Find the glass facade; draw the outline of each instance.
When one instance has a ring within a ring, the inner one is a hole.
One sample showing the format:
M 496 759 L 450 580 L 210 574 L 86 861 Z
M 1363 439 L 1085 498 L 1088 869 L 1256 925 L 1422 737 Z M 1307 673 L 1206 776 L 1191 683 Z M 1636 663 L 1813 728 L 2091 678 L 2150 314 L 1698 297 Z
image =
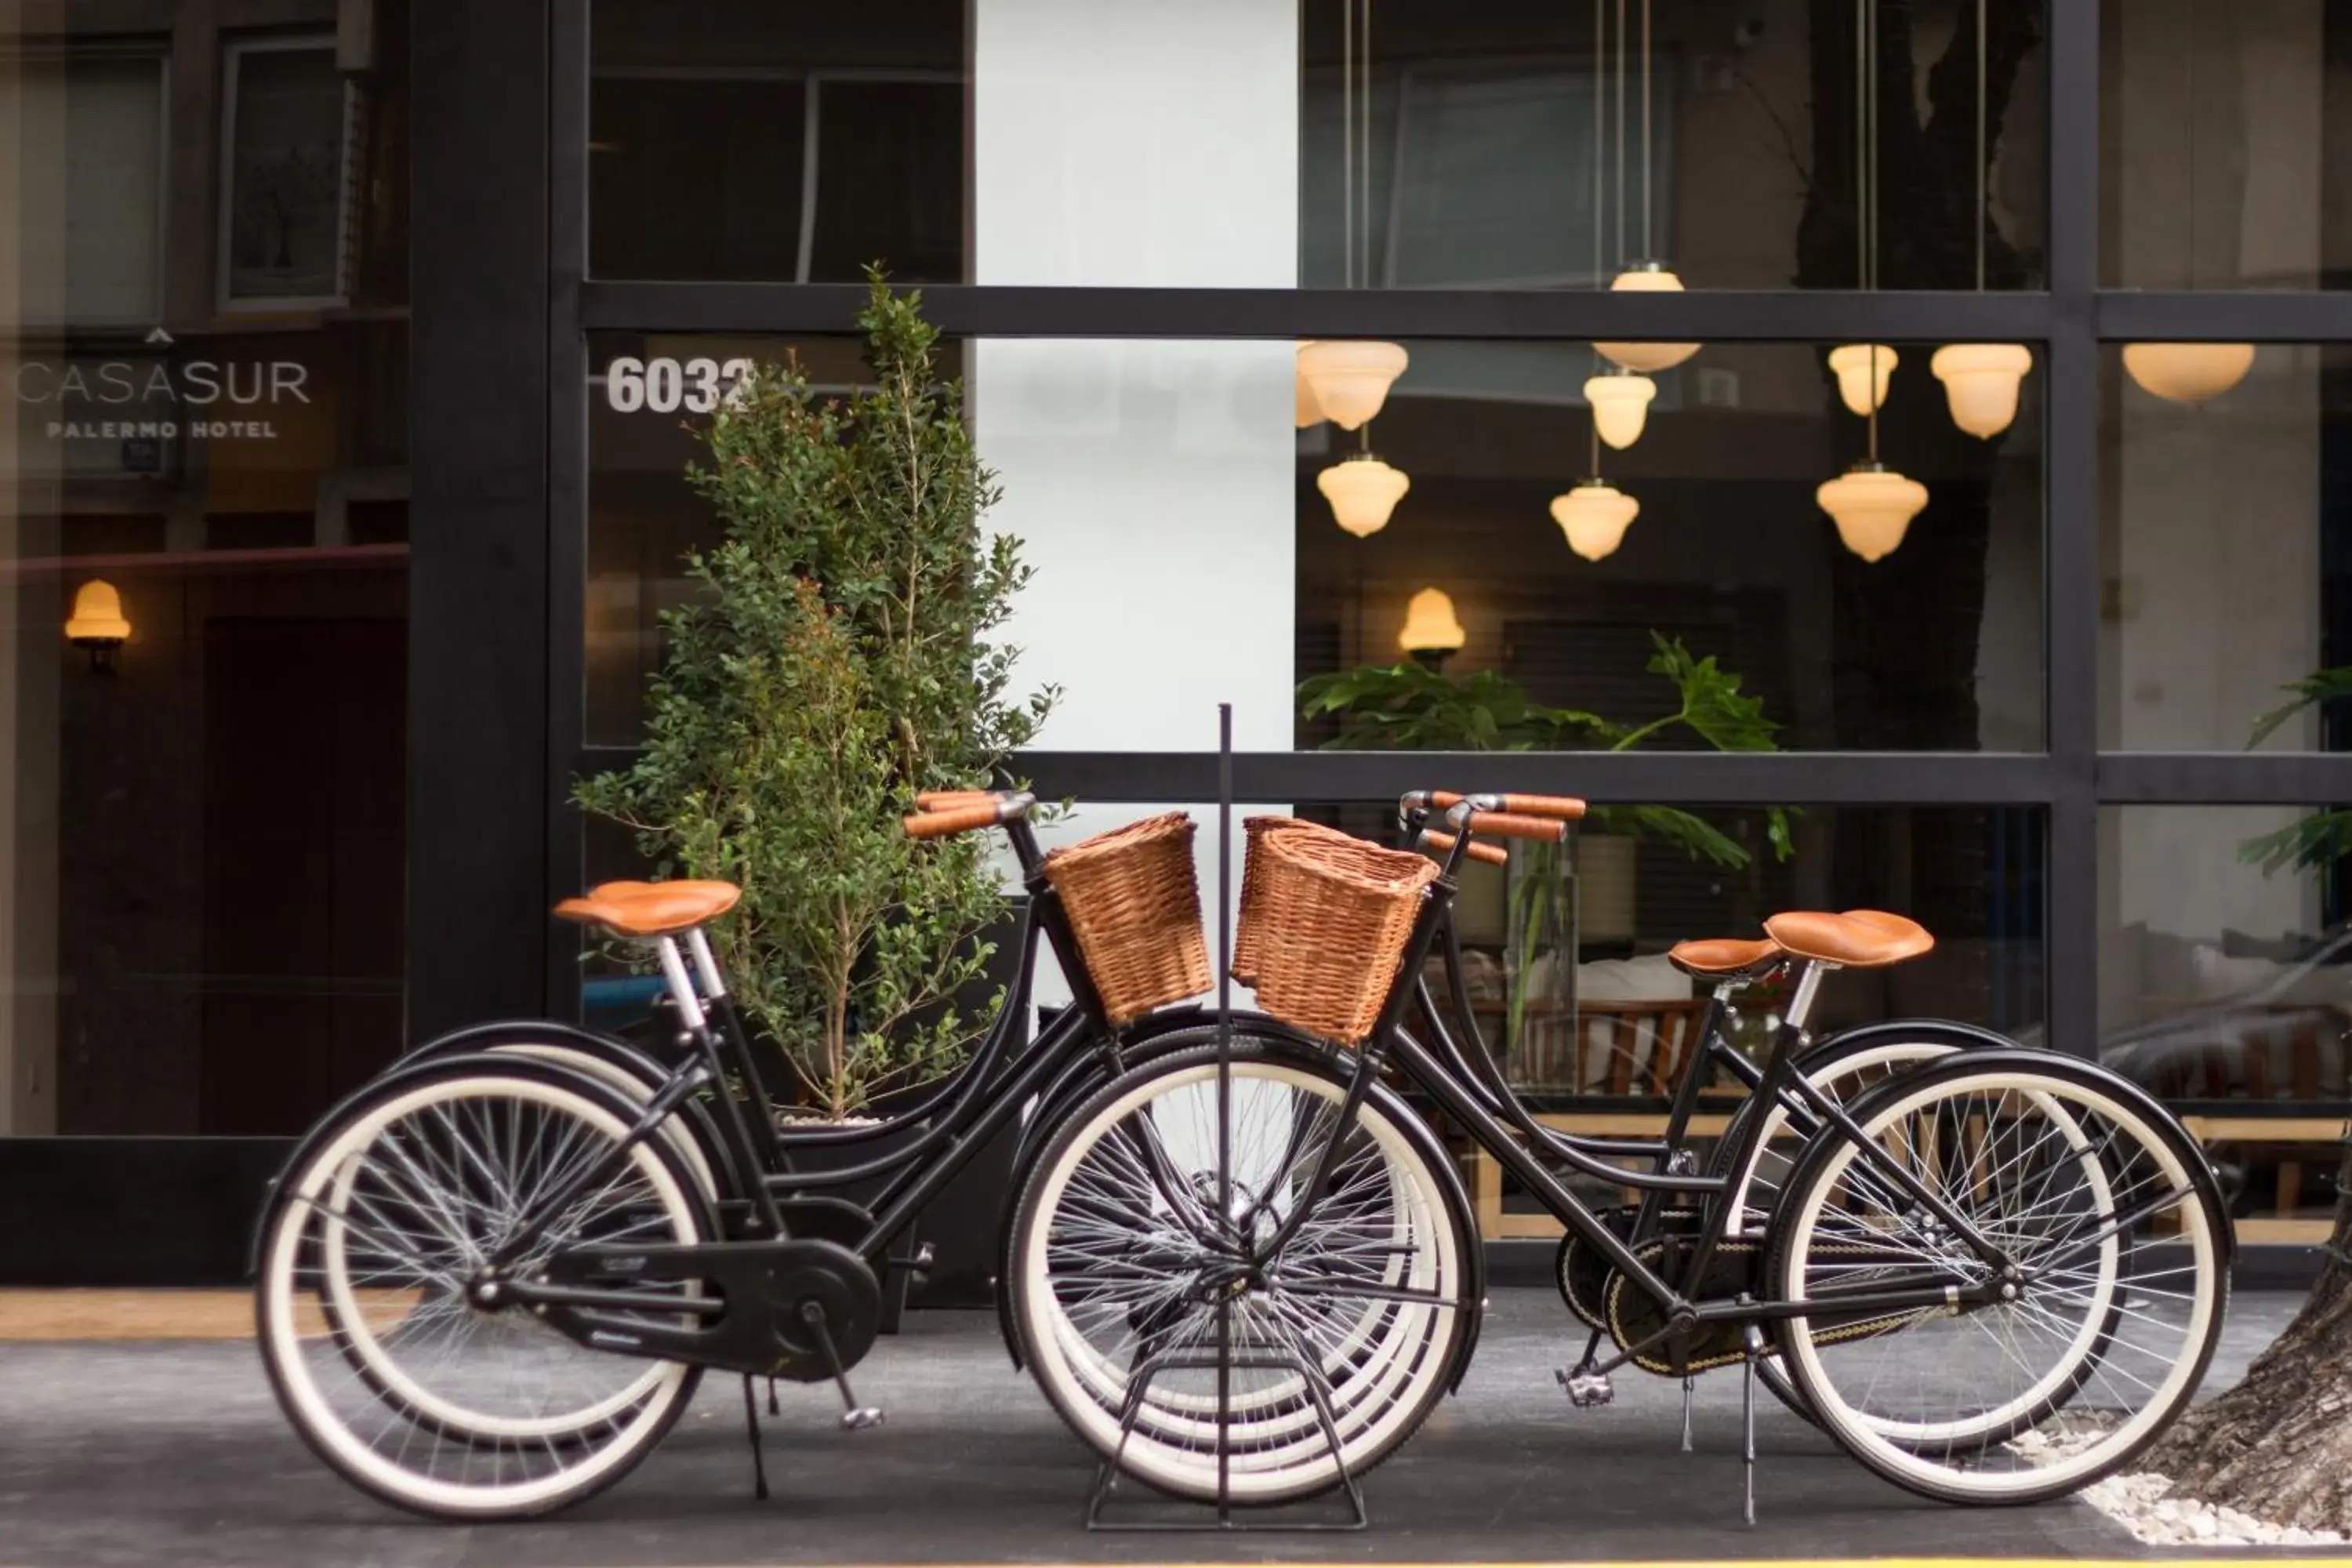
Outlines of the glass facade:
M 0 28 L 0 378 L 12 398 L 0 431 L 0 942 L 10 999 L 0 1041 L 0 1133 L 291 1134 L 397 1054 L 404 1034 L 408 612 L 407 5 L 380 4 L 366 32 L 336 31 L 342 8 L 321 3 L 272 7 L 268 28 L 189 29 L 168 3 L 110 7 L 104 29 L 36 30 L 47 10 Z
M 1479 782 L 1695 813 L 1749 854 L 1736 866 L 1594 827 L 1580 875 L 1617 900 L 1556 938 L 1550 985 L 1598 1009 L 1609 973 L 1785 903 L 1886 903 L 1939 931 L 1936 958 L 1832 996 L 1840 1016 L 1937 1011 L 2101 1056 L 2273 983 L 2256 961 L 2323 974 L 2342 899 L 2325 857 L 2266 870 L 2240 852 L 2352 797 L 2343 680 L 2340 212 L 2346 26 L 2320 0 L 1528 6 L 1483 0 L 1226 0 L 1109 8 L 1084 0 L 902 0 L 862 9 L 608 0 L 415 10 L 403 0 L 119 0 L 18 9 L 0 29 L 0 951 L 9 973 L 0 1131 L 287 1135 L 415 1036 L 480 1016 L 582 1008 L 579 949 L 545 906 L 627 857 L 569 811 L 569 782 L 631 754 L 664 608 L 714 522 L 683 479 L 697 426 L 744 362 L 795 353 L 823 387 L 856 385 L 857 282 L 869 263 L 923 290 L 1034 577 L 1008 635 L 1064 699 L 1021 768 L 1102 822 L 1213 793 L 1215 704 L 1234 703 L 1240 796 L 1372 829 L 1401 788 Z M 2245 1119 L 2344 1111 L 2322 1027 L 2298 1014 L 2147 1080 L 2242 1143 Z M 1568 1096 L 1642 1094 L 1575 1013 L 1514 1070 Z M 1683 651 L 1758 703 L 1761 727 L 1729 749 L 1677 722 Z M 2248 1154 L 2246 1222 L 2307 1223 L 2323 1161 Z M 1398 366 L 1367 405 L 1318 370 L 1365 354 Z M 1768 854 L 1761 824 L 1796 808 L 1790 857 Z M 1383 729 L 1380 681 L 1422 706 Z
M 2336 1205 L 2343 1106 L 2352 1100 L 2347 1042 L 2352 1032 L 2352 929 L 2347 926 L 2343 810 L 2279 806 L 2115 806 L 2101 813 L 2100 1061 L 2174 1102 L 2205 1135 L 2238 1216 L 2263 1222 L 2326 1223 Z

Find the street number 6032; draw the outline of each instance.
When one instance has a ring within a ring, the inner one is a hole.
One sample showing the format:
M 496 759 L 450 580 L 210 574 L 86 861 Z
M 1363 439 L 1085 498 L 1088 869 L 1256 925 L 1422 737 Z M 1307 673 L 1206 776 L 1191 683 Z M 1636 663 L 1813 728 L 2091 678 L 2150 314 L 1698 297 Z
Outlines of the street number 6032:
M 723 401 L 737 402 L 755 363 L 751 358 L 732 358 L 723 362 L 702 356 L 681 363 L 675 358 L 657 357 L 648 361 L 631 356 L 616 356 L 607 365 L 604 381 L 608 407 L 623 414 L 638 411 L 709 413 Z

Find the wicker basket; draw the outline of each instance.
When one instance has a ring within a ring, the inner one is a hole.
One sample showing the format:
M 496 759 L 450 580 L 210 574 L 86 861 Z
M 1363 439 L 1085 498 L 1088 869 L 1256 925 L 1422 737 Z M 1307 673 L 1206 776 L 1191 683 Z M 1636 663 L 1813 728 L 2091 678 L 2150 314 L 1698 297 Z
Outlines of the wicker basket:
M 1237 921 L 1234 937 L 1231 967 L 1231 977 L 1241 985 L 1255 985 L 1257 934 L 1263 921 L 1258 910 L 1258 896 L 1271 872 L 1265 866 L 1265 837 L 1276 829 L 1293 829 L 1328 836 L 1349 843 L 1358 842 L 1339 830 L 1289 816 L 1262 815 L 1244 818 L 1244 825 L 1246 846 Z
M 1112 1023 L 1123 1024 L 1160 1005 L 1199 994 L 1212 986 L 1212 973 L 1204 947 L 1192 847 L 1195 826 L 1186 813 L 1150 817 L 1051 852 L 1044 867 L 1068 915 L 1090 978 Z
M 1427 885 L 1440 874 L 1437 865 L 1423 856 L 1391 851 L 1325 830 L 1276 829 L 1261 835 L 1264 858 L 1253 951 L 1257 1002 L 1265 1011 L 1292 1026 L 1345 1045 L 1359 1042 L 1370 1033 L 1386 999 Z

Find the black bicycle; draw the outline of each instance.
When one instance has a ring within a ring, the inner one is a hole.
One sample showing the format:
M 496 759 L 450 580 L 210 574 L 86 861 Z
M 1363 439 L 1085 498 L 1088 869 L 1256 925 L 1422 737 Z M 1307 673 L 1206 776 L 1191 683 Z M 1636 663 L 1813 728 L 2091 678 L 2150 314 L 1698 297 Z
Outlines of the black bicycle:
M 753 1376 L 836 1384 L 853 1428 L 881 1418 L 855 1399 L 847 1376 L 873 1345 L 892 1247 L 927 1203 L 1045 1089 L 1075 1074 L 1098 1084 L 1139 1044 L 1179 1052 L 1211 1037 L 1197 1011 L 1168 1007 L 1137 1017 L 1107 1011 L 1020 795 L 927 795 L 907 830 L 922 837 L 996 826 L 1009 833 L 1029 894 L 1010 990 L 996 1023 L 961 1073 L 913 1114 L 856 1129 L 781 1129 L 703 928 L 732 907 L 737 890 L 724 882 L 614 883 L 557 912 L 649 949 L 660 968 L 679 1037 L 659 1057 L 584 1031 L 536 1021 L 481 1026 L 421 1050 L 343 1102 L 307 1135 L 275 1185 L 257 1238 L 258 1328 L 264 1360 L 283 1408 L 314 1450 L 353 1482 L 394 1503 L 442 1517 L 535 1514 L 575 1501 L 622 1477 L 674 1423 L 708 1368 L 743 1374 L 748 1415 Z M 1049 947 L 1058 957 L 1075 1002 L 1024 1047 L 1014 1047 L 1038 953 Z M 1412 1136 L 1436 1202 L 1466 1223 L 1467 1200 L 1435 1140 L 1416 1124 Z M 877 1150 L 856 1163 L 806 1164 L 817 1146 Z
M 2185 1406 L 2213 1349 L 2225 1310 L 2230 1237 L 2218 1189 L 2193 1141 L 2158 1104 L 2111 1073 L 2049 1053 L 1989 1047 L 1896 1063 L 1880 1085 L 1842 1102 L 1800 1068 L 1817 986 L 1827 971 L 1894 963 L 1925 949 L 1926 933 L 1881 917 L 1792 912 L 1767 921 L 1768 944 L 1686 947 L 1684 966 L 1731 985 L 1765 964 L 1789 968 L 1794 992 L 1713 1172 L 1691 1169 L 1678 1135 L 1645 1143 L 1575 1138 L 1538 1125 L 1480 1051 L 1402 1029 L 1470 840 L 1507 801 L 1482 796 L 1450 806 L 1445 873 L 1428 888 L 1398 953 L 1376 1018 L 1347 1052 L 1235 1039 L 1227 1082 L 1205 1045 L 1138 1064 L 1057 1122 L 1024 1184 L 1006 1282 L 1021 1348 L 1040 1384 L 1074 1430 L 1129 1474 L 1176 1495 L 1272 1503 L 1310 1495 L 1361 1474 L 1411 1436 L 1454 1374 L 1476 1316 L 1467 1223 L 1426 1194 L 1401 1081 L 1465 1131 L 1570 1230 L 1570 1284 L 1616 1347 L 1579 1370 L 1589 1380 L 1629 1363 L 1670 1374 L 1779 1361 L 1801 1405 L 1859 1459 L 1896 1483 L 1948 1501 L 2024 1502 L 2065 1493 L 2127 1462 Z M 1557 1173 L 1559 1166 L 1653 1194 L 1647 1224 L 1596 1213 Z M 1215 1357 L 1233 1388 L 1212 1393 L 1205 1348 L 1221 1317 L 1242 1358 Z M 1775 1142 L 1795 1152 L 1776 1163 L 1777 1201 L 1759 1213 L 1756 1177 Z M 1686 1125 L 1692 1079 L 1677 1098 Z

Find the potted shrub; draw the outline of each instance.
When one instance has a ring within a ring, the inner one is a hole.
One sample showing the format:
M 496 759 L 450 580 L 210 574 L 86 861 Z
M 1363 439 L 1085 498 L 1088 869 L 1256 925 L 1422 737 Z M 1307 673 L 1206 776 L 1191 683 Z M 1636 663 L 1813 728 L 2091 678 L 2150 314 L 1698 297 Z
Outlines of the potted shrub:
M 1009 907 L 984 835 L 918 844 L 898 827 L 919 790 L 989 786 L 1045 718 L 1054 693 L 1013 694 L 1013 650 L 993 640 L 1027 576 L 1014 539 L 984 536 L 981 521 L 998 491 L 975 455 L 958 384 L 937 380 L 934 329 L 875 271 L 861 321 L 872 384 L 848 397 L 819 397 L 795 363 L 759 366 L 698 431 L 705 452 L 687 474 L 722 525 L 719 542 L 686 561 L 697 595 L 662 617 L 664 658 L 648 688 L 646 745 L 635 763 L 580 784 L 578 805 L 625 826 L 659 875 L 726 879 L 744 889 L 735 914 L 712 928 L 714 945 L 791 1120 L 861 1121 L 951 1073 L 990 1026 L 1003 987 L 991 983 L 992 941 Z M 844 1159 L 871 1159 L 878 1145 L 861 1140 Z

